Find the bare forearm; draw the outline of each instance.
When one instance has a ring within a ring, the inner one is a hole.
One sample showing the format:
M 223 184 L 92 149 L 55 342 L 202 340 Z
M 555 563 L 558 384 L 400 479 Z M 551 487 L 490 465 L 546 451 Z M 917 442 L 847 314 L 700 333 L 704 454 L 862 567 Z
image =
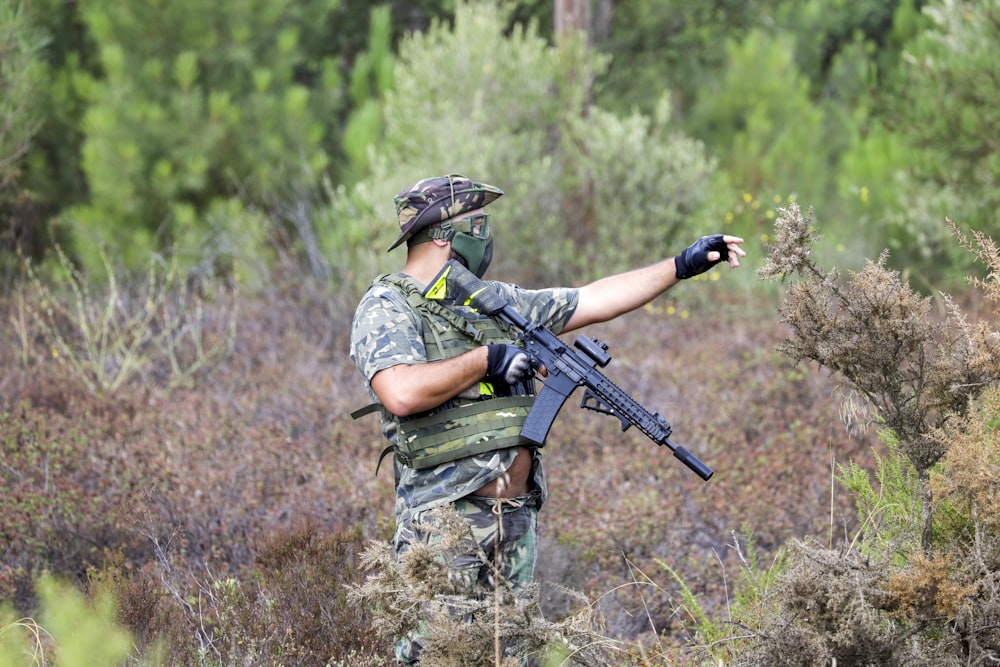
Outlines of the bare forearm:
M 732 268 L 738 267 L 740 258 L 747 254 L 740 248 L 743 238 L 725 235 L 714 235 L 701 238 L 676 257 L 669 258 L 643 268 L 607 277 L 593 282 L 580 289 L 577 309 L 563 330 L 567 331 L 595 323 L 606 321 L 633 310 L 651 301 L 663 292 L 677 284 L 681 278 L 688 278 L 704 272 L 719 262 L 727 260 Z
M 652 265 L 597 280 L 580 288 L 579 305 L 564 329 L 568 331 L 595 323 L 607 321 L 637 308 L 649 302 L 678 282 L 675 271 L 674 258 L 669 258 Z
M 384 369 L 373 376 L 371 384 L 373 390 L 387 410 L 398 416 L 406 416 L 428 410 L 438 406 L 480 381 L 487 371 L 487 347 L 481 347 L 453 358 L 430 363 L 409 365 L 403 364 Z

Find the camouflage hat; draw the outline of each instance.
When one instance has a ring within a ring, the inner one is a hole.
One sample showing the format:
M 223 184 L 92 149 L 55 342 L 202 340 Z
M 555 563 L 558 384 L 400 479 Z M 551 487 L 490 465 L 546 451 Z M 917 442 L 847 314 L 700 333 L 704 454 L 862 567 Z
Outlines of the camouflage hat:
M 474 182 L 458 174 L 451 174 L 446 176 L 423 179 L 400 193 L 394 198 L 401 233 L 388 249 L 392 250 L 408 239 L 416 232 L 430 225 L 453 217 L 462 213 L 484 207 L 504 194 L 502 190 L 491 185 Z

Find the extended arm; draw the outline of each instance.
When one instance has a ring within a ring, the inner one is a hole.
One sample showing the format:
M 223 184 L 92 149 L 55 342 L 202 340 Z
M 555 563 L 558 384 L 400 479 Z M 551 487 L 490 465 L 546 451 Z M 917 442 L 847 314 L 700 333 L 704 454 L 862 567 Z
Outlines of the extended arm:
M 691 263 L 692 256 L 696 257 L 696 246 L 704 240 L 700 240 L 679 256 L 670 258 L 649 266 L 599 279 L 580 288 L 578 306 L 564 328 L 564 333 L 592 324 L 607 321 L 646 304 L 679 282 L 678 264 Z M 732 268 L 739 266 L 739 258 L 746 255 L 740 246 L 744 239 L 723 235 L 722 240 L 727 250 L 727 258 L 721 258 L 721 252 L 714 250 L 695 260 L 707 262 L 709 266 L 719 261 L 727 260 Z M 690 277 L 682 273 L 682 277 Z

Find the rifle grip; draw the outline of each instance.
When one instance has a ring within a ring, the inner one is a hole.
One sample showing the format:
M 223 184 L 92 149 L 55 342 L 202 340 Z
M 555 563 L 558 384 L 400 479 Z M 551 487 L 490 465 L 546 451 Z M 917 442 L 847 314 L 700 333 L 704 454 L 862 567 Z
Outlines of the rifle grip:
M 549 384 L 546 384 L 537 396 L 521 429 L 521 436 L 537 446 L 543 446 L 551 426 L 560 410 L 570 394 L 561 392 Z

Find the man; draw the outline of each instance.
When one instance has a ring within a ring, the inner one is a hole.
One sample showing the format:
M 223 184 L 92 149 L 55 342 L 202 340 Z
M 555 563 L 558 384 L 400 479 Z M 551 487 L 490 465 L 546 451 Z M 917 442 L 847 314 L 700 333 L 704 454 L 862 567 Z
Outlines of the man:
M 456 259 L 482 278 L 494 252 L 492 230 L 485 208 L 504 194 L 499 188 L 455 175 L 423 179 L 395 197 L 400 232 L 389 251 L 406 242 L 408 255 L 401 272 L 378 277 L 361 300 L 354 318 L 351 354 L 383 414 L 382 429 L 394 452 L 397 524 L 394 542 L 398 560 L 416 541 L 429 539 L 420 519 L 428 510 L 450 504 L 466 519 L 479 546 L 450 564 L 452 571 L 469 582 L 469 590 L 493 588 L 496 571 L 518 590 L 533 581 L 537 514 L 547 495 L 541 452 L 518 436 L 534 395 L 535 364 L 517 343 L 516 334 L 503 324 L 463 306 L 424 297 L 426 288 L 450 259 Z M 717 235 L 700 239 L 681 254 L 640 269 L 606 277 L 579 288 L 524 290 L 506 283 L 491 282 L 522 315 L 558 334 L 612 319 L 640 307 L 684 279 L 702 273 L 723 260 L 735 268 L 744 254 L 739 237 Z M 396 654 L 401 665 L 418 661 L 421 644 L 418 637 L 397 643 Z M 480 553 L 497 562 L 482 562 Z

